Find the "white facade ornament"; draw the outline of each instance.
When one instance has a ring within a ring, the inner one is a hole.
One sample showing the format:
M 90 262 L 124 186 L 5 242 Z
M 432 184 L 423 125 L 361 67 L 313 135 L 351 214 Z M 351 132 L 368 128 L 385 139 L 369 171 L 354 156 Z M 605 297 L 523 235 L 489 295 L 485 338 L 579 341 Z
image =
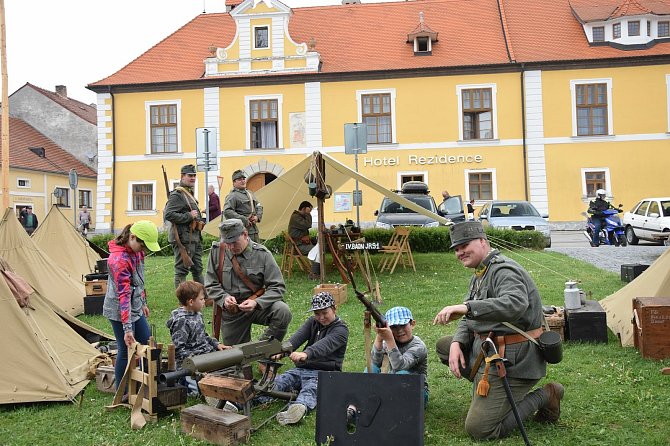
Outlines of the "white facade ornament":
M 216 53 L 216 57 L 220 60 L 226 60 L 227 58 L 227 53 L 226 48 L 217 48 Z
M 298 45 L 296 49 L 296 54 L 303 56 L 304 55 L 307 53 L 307 47 L 306 43 L 301 43 L 303 44 Z

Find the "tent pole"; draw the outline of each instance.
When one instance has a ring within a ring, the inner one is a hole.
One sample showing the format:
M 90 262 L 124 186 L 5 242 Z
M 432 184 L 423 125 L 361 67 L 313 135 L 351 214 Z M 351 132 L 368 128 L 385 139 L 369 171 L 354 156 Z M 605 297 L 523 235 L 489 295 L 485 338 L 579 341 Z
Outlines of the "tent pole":
M 325 245 L 324 232 L 325 228 L 324 217 L 324 208 L 323 210 L 324 200 L 321 194 L 316 194 L 317 204 L 317 234 L 319 250 L 320 270 L 320 282 L 322 285 L 325 281 Z M 315 159 L 314 160 L 317 191 L 325 189 L 325 171 L 321 169 L 326 167 L 321 155 L 319 151 L 315 151 L 313 155 Z

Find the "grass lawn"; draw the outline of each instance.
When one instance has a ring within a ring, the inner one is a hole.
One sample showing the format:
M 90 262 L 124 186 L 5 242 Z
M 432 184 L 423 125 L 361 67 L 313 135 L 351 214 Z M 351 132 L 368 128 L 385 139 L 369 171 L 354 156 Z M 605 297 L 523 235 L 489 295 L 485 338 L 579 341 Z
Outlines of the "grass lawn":
M 670 377 L 661 375 L 659 370 L 670 363 L 641 359 L 636 349 L 621 347 L 611 332 L 608 344 L 565 343 L 563 362 L 548 367 L 547 380 L 560 381 L 567 388 L 558 425 L 549 426 L 526 422 L 528 435 L 533 445 L 670 445 Z M 458 263 L 452 254 L 415 254 L 418 273 L 399 269 L 392 275 L 378 275 L 384 301 L 382 311 L 397 305 L 409 306 L 418 322 L 414 333 L 421 337 L 429 348 L 429 367 L 430 401 L 425 416 L 425 445 L 469 445 L 475 443 L 465 434 L 463 426 L 470 399 L 471 387 L 469 382 L 455 379 L 433 353 L 437 338 L 454 331 L 454 323 L 447 327 L 430 325 L 434 315 L 445 305 L 463 302 L 470 272 Z M 0 407 L 0 445 L 163 445 L 170 444 L 193 445 L 204 444 L 181 433 L 178 412 L 168 415 L 136 432 L 130 429 L 128 410 L 105 411 L 104 406 L 112 401 L 111 395 L 98 392 L 93 381 L 86 389 L 81 404 L 53 403 Z M 580 279 L 582 289 L 593 292 L 592 299 L 601 299 L 624 285 L 617 275 L 556 253 L 525 252 L 509 254 L 525 266 L 536 281 L 545 304 L 562 305 L 564 282 L 569 279 Z M 172 258 L 152 257 L 147 260 L 147 286 L 151 316 L 159 342 L 169 343 L 169 332 L 164 325 L 169 313 L 177 304 L 173 289 Z M 315 414 L 309 414 L 299 425 L 283 427 L 273 420 L 251 436 L 250 445 L 314 445 Z M 353 372 L 364 369 L 364 355 L 362 325 L 363 308 L 349 290 L 349 301 L 338 309 L 338 314 L 349 324 L 350 336 L 343 370 Z M 288 334 L 296 330 L 306 318 L 313 284 L 303 274 L 297 273 L 287 284 L 288 291 L 285 300 L 295 313 Z M 283 406 L 279 402 L 253 412 L 253 424 L 257 425 Z M 109 322 L 101 316 L 82 316 L 83 320 L 110 333 Z M 521 436 L 516 434 L 506 439 L 482 444 L 523 445 Z M 337 272 L 330 272 L 328 278 L 332 283 L 340 280 Z M 197 399 L 189 399 L 189 405 L 198 403 Z M 211 319 L 211 312 L 206 310 L 206 320 Z

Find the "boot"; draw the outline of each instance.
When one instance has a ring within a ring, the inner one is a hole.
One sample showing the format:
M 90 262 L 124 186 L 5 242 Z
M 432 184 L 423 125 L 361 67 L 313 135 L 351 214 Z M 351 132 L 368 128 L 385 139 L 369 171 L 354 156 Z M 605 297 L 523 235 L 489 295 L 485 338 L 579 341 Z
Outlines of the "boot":
M 548 402 L 544 407 L 540 408 L 535 416 L 535 420 L 538 422 L 551 423 L 556 423 L 560 417 L 560 402 L 564 395 L 564 387 L 559 383 L 548 383 L 542 388 L 548 397 Z
M 316 280 L 316 281 L 320 280 L 320 263 L 316 262 L 313 262 L 311 267 L 311 271 L 308 276 L 310 280 Z
M 174 277 L 174 283 L 175 289 L 182 283 L 186 281 L 186 276 L 176 275 Z

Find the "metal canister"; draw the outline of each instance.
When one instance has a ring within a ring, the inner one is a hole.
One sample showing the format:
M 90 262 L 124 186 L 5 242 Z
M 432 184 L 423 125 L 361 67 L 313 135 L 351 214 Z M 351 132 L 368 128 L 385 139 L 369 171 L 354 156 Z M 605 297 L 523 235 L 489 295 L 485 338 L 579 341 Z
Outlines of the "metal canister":
M 564 307 L 569 310 L 576 309 L 580 309 L 581 305 L 580 289 L 576 287 L 578 282 L 574 281 L 568 281 L 565 283 L 564 298 Z

